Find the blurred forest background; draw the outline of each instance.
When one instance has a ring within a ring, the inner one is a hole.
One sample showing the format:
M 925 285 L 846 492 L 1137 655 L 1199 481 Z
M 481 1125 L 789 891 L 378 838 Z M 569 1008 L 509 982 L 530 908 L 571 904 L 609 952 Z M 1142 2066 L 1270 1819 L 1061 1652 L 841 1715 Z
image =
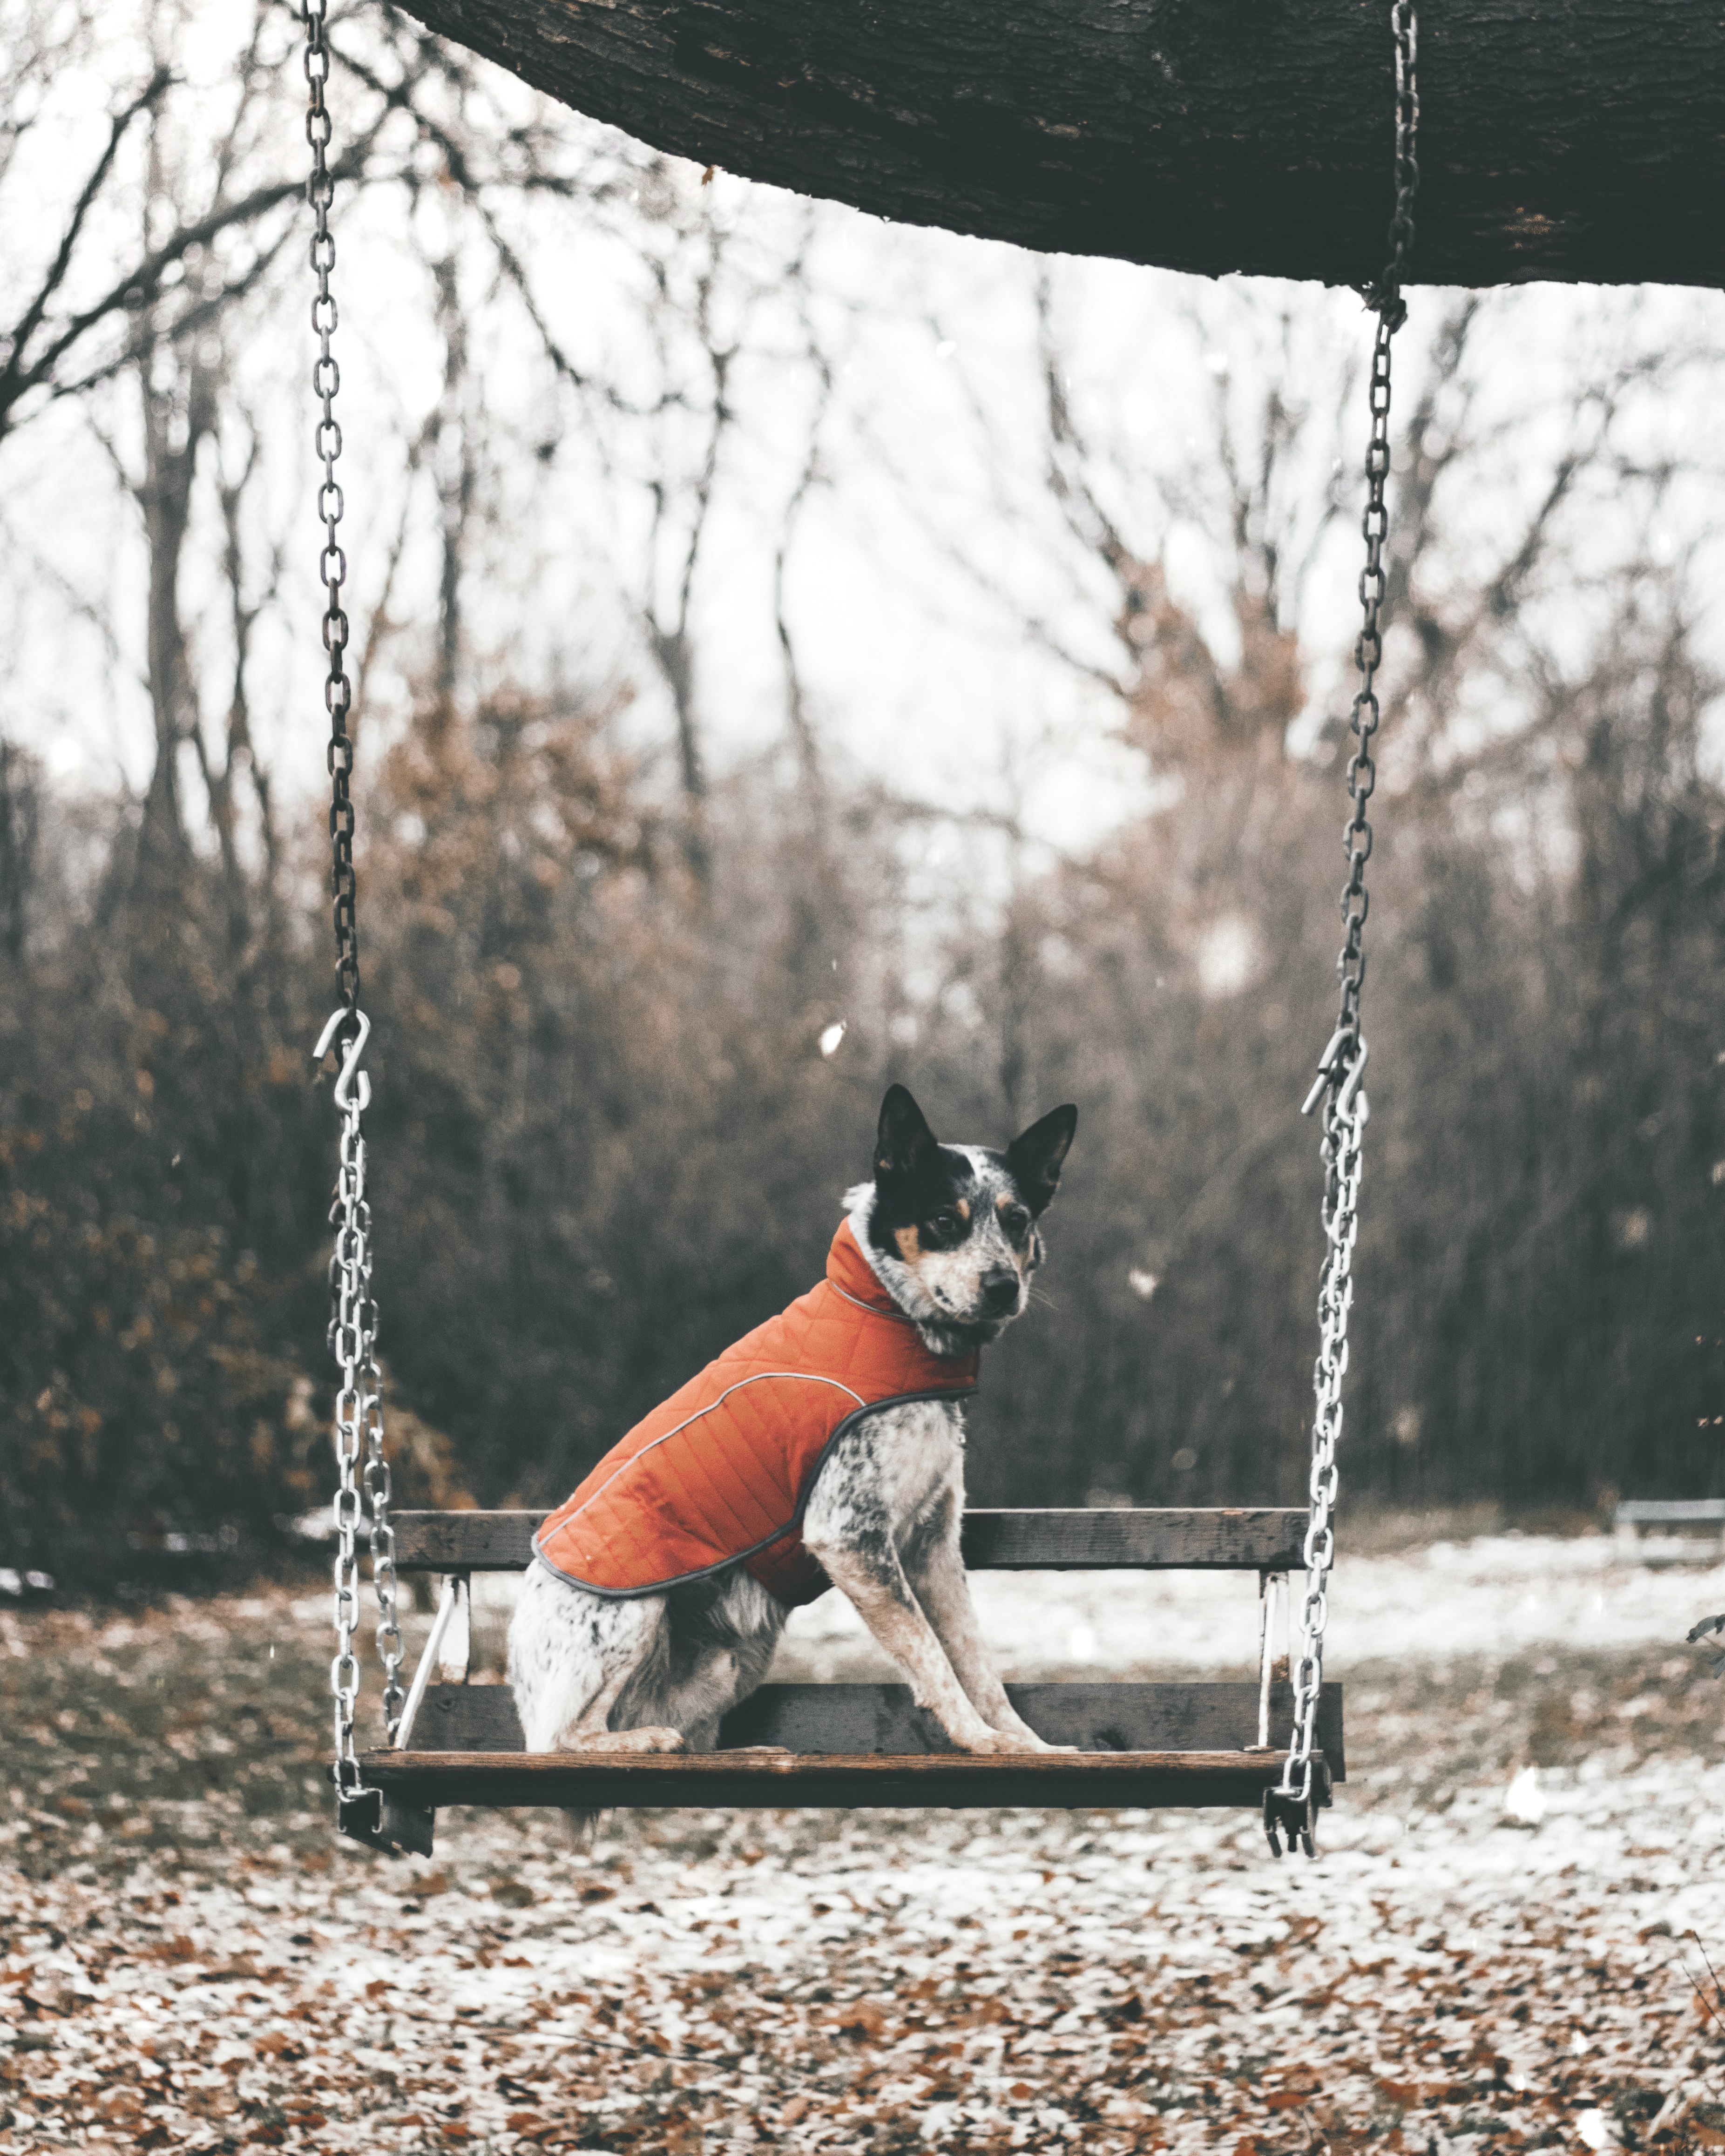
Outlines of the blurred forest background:
M 1319 1249 L 1317 1131 L 1296 1112 L 1332 1014 L 1368 328 L 1349 295 L 1218 287 L 888 229 L 654 157 L 374 7 L 335 14 L 339 300 L 357 718 L 360 912 L 376 1105 L 368 1121 L 391 1429 L 409 1501 L 551 1503 L 642 1411 L 814 1277 L 889 1078 L 909 1082 L 943 1134 L 996 1142 L 1057 1101 L 1081 1107 L 1039 1307 L 988 1359 L 970 1460 L 978 1502 L 1301 1502 Z M 10 648 L 0 771 L 0 1563 L 110 1578 L 157 1547 L 265 1548 L 328 1492 L 324 1245 L 336 1120 L 307 1050 L 334 998 L 325 881 L 301 78 L 290 10 L 1 3 L 0 469 Z M 1556 1502 L 1721 1491 L 1725 871 L 1716 542 L 1722 316 L 1716 295 L 1420 295 L 1399 353 L 1388 680 L 1367 995 L 1373 1104 L 1343 1475 L 1350 1500 Z M 944 622 L 882 610 L 896 565 Z

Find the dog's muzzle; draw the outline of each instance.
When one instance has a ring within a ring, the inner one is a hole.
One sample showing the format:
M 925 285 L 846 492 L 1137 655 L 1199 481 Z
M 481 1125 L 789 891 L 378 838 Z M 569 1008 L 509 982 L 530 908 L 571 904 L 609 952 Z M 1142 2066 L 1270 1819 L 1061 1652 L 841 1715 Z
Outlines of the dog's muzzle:
M 1019 1276 L 1014 1270 L 1002 1269 L 985 1274 L 981 1283 L 981 1293 L 984 1308 L 991 1317 L 1012 1314 L 1018 1306 L 1021 1285 Z

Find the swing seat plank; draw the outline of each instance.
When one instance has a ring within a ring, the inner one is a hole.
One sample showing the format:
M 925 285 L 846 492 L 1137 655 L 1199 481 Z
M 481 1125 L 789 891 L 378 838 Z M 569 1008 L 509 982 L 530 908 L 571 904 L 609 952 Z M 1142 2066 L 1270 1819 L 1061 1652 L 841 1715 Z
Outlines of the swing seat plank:
M 1286 1572 L 1301 1568 L 1307 1517 L 1305 1509 L 1259 1507 L 1204 1508 L 1085 1507 L 967 1511 L 963 1525 L 963 1556 L 970 1570 L 1091 1570 L 1116 1569 Z M 403 1573 L 524 1570 L 532 1560 L 531 1539 L 545 1515 L 538 1511 L 399 1512 L 393 1518 L 397 1569 Z
M 943 1752 L 900 1755 L 826 1753 L 562 1754 L 382 1752 L 362 1755 L 360 1766 L 367 1784 L 388 1798 L 429 1812 L 443 1806 L 606 1808 L 609 1807 L 838 1808 L 894 1806 L 947 1809 L 1011 1807 L 1256 1807 L 1282 1773 L 1283 1751 L 1228 1751 L 1056 1753 L 984 1757 Z

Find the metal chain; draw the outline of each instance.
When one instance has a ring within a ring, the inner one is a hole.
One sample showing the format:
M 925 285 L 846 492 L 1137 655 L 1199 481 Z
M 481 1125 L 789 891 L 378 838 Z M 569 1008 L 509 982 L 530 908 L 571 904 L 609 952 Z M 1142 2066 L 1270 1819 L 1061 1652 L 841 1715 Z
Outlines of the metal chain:
M 352 692 L 344 667 L 349 624 L 341 599 L 347 565 L 336 532 L 345 509 L 343 494 L 334 473 L 343 441 L 333 410 L 341 375 L 331 346 L 339 316 L 331 286 L 336 248 L 328 222 L 335 185 L 326 162 L 333 125 L 324 99 L 331 63 L 325 33 L 328 0 L 303 0 L 306 39 L 303 59 L 309 93 L 305 131 L 313 160 L 307 195 L 316 218 L 309 258 L 318 284 L 311 316 L 320 347 L 311 378 L 322 409 L 315 433 L 316 453 L 324 465 L 317 510 L 326 530 L 319 572 L 327 595 L 321 633 L 329 662 L 324 696 L 331 731 L 326 758 L 332 791 L 329 824 L 332 850 L 333 915 L 340 993 L 349 1018 L 357 1014 L 360 982 L 352 845 L 356 819 L 348 790 L 355 753 L 347 726 Z
M 1367 504 L 1361 524 L 1367 557 L 1358 583 L 1363 624 L 1353 650 L 1358 680 L 1348 724 L 1355 743 L 1346 772 L 1350 813 L 1343 836 L 1349 870 L 1339 899 L 1345 936 L 1337 961 L 1339 1014 L 1302 1112 L 1325 1099 L 1321 1155 L 1326 1173 L 1322 1213 L 1327 1250 L 1318 1296 L 1319 1348 L 1315 1364 L 1309 1517 L 1304 1552 L 1307 1586 L 1301 1620 L 1301 1648 L 1293 1674 L 1294 1727 L 1281 1783 L 1266 1799 L 1266 1823 L 1271 1850 L 1281 1855 L 1280 1827 L 1312 1854 L 1314 1752 L 1338 1483 L 1336 1454 L 1343 1428 L 1342 1389 L 1348 1363 L 1348 1330 L 1353 1292 L 1352 1272 L 1368 1103 L 1362 1082 L 1369 1051 L 1360 1025 L 1366 966 L 1363 937 L 1369 903 L 1365 873 L 1373 843 L 1367 808 L 1377 781 L 1372 745 L 1382 716 L 1374 684 L 1383 654 L 1381 616 L 1387 583 L 1384 564 L 1392 339 L 1407 316 L 1402 281 L 1415 231 L 1411 211 L 1418 184 L 1417 23 L 1414 0 L 1394 0 L 1390 13 L 1395 52 L 1394 208 L 1389 228 L 1390 260 L 1364 295 L 1378 316 L 1369 382 L 1370 439 L 1366 459 Z
M 361 1450 L 362 1368 L 370 1361 L 370 1341 L 362 1338 L 362 1314 L 370 1315 L 369 1211 L 365 1197 L 365 1148 L 361 1118 L 366 1089 L 362 1072 L 360 1089 L 349 1091 L 341 1114 L 338 1178 L 330 1216 L 335 1233 L 330 1269 L 331 1303 L 328 1345 L 341 1377 L 334 1409 L 334 1439 L 340 1481 L 334 1508 L 338 1546 L 334 1570 L 334 1620 L 338 1649 L 332 1665 L 337 1787 L 347 1792 L 362 1783 L 353 1736 L 360 1675 L 352 1639 L 359 1620 L 359 1579 L 357 1538 L 362 1510 L 357 1475 Z
M 1301 1614 L 1301 1651 L 1292 1673 L 1295 1723 L 1278 1792 L 1305 1814 L 1295 1830 L 1310 1849 L 1316 1722 L 1322 1692 L 1323 1645 L 1327 1618 L 1327 1584 L 1334 1558 L 1334 1512 L 1338 1482 L 1336 1454 L 1344 1419 L 1341 1393 L 1349 1360 L 1348 1331 L 1353 1296 L 1352 1260 L 1358 1233 L 1358 1204 L 1363 1165 L 1363 1137 L 1369 1111 L 1366 1094 L 1356 1081 L 1364 1061 L 1363 1050 L 1348 1081 L 1353 1097 L 1339 1109 L 1333 1094 L 1326 1111 L 1322 1153 L 1327 1175 L 1322 1219 L 1327 1246 L 1318 1301 L 1320 1343 L 1314 1369 L 1314 1414 L 1309 1492 L 1310 1510 L 1303 1555 L 1307 1584 Z
M 331 1679 L 337 1702 L 337 1759 L 353 1760 L 352 1724 L 358 1678 L 351 1642 L 357 1621 L 358 1575 L 356 1543 L 360 1517 L 358 1481 L 362 1454 L 364 1490 L 371 1516 L 370 1543 L 379 1616 L 377 1643 L 386 1679 L 382 1703 L 386 1727 L 393 1738 L 405 1697 L 398 1679 L 404 1653 L 398 1620 L 393 1531 L 388 1517 L 390 1486 L 376 1345 L 378 1315 L 372 1288 L 372 1219 L 366 1189 L 367 1153 L 362 1114 L 370 1098 L 369 1078 L 357 1063 L 370 1029 L 362 1018 L 362 1031 L 346 1058 L 335 1090 L 341 1124 L 338 1179 L 330 1214 L 334 1236 L 329 1276 L 331 1308 L 327 1345 L 341 1377 L 333 1419 L 340 1484 L 336 1501 L 336 1625 L 340 1646 Z
M 344 665 L 349 626 L 341 598 L 347 564 L 336 534 L 345 503 L 334 473 L 342 438 L 333 409 L 341 376 L 331 346 L 339 316 L 331 286 L 336 250 L 328 221 L 335 187 L 326 158 L 333 128 L 324 96 L 331 64 L 325 34 L 328 0 L 303 0 L 305 36 L 304 64 L 309 93 L 306 131 L 312 164 L 307 193 L 316 218 L 309 258 L 318 284 L 311 316 L 320 347 L 311 380 L 322 409 L 315 432 L 316 453 L 324 466 L 317 511 L 326 529 L 319 569 L 326 595 L 322 634 L 329 663 L 324 697 L 331 729 L 326 763 L 331 778 L 333 915 L 341 1003 L 325 1026 L 314 1054 L 318 1063 L 333 1045 L 343 1057 L 333 1096 L 341 1118 L 337 1180 L 330 1215 L 334 1237 L 330 1267 L 329 1348 L 340 1375 L 332 1426 L 339 1477 L 335 1510 L 334 1623 L 338 1648 L 331 1666 L 338 1789 L 352 1793 L 362 1781 L 353 1734 L 360 1675 L 352 1640 L 359 1620 L 358 1530 L 361 1522 L 361 1458 L 378 1618 L 377 1640 L 385 1677 L 382 1705 L 386 1727 L 393 1738 L 403 1702 L 390 1495 L 377 1341 L 379 1314 L 372 1288 L 372 1258 L 362 1114 L 370 1100 L 370 1078 L 359 1066 L 370 1026 L 358 1004 L 360 983 L 353 852 L 355 814 L 349 793 L 355 750 L 348 726 L 352 690 Z

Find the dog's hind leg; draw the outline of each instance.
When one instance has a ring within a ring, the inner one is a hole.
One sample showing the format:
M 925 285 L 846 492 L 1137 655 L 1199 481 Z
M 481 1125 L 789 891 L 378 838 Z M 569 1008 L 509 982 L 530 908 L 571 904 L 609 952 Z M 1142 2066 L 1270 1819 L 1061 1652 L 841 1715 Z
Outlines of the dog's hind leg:
M 721 1575 L 671 1590 L 668 1595 L 668 1666 L 641 1672 L 619 1704 L 613 1719 L 621 1722 L 642 1712 L 681 1731 L 691 1751 L 716 1749 L 720 1722 L 728 1710 L 756 1690 L 765 1676 L 785 1623 L 787 1609 L 740 1566 Z
M 632 1680 L 645 1680 L 637 1689 L 649 1691 L 655 1665 L 663 1671 L 666 1656 L 666 1611 L 664 1596 L 617 1599 L 598 1596 L 571 1585 L 536 1564 L 529 1571 L 510 1631 L 509 1676 L 528 1751 L 672 1751 L 683 1748 L 680 1732 L 666 1725 L 616 1731 L 609 1727 L 614 1708 Z

